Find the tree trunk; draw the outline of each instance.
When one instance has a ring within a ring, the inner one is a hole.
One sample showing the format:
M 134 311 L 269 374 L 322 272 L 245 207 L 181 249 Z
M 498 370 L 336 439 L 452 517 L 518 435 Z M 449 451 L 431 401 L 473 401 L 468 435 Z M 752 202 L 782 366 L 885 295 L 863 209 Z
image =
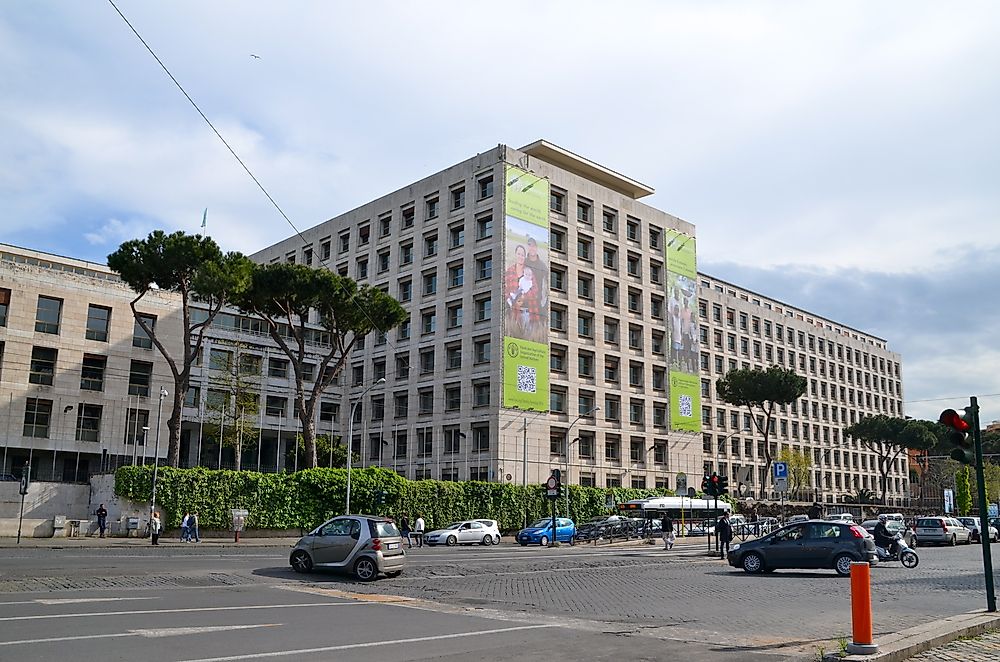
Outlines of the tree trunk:
M 174 387 L 174 392 L 171 397 L 171 408 L 170 415 L 167 422 L 168 434 L 167 464 L 172 467 L 178 467 L 179 463 L 181 420 L 183 401 L 183 394 L 178 393 L 178 389 Z
M 301 426 L 305 455 L 305 462 L 308 468 L 316 468 L 318 465 L 315 437 L 316 439 L 315 424 L 312 414 L 312 408 L 301 407 L 297 410 Z
M 242 457 L 242 439 L 243 421 L 240 417 L 237 424 L 238 426 L 235 431 L 233 448 L 234 446 L 234 461 L 235 471 L 241 471 Z

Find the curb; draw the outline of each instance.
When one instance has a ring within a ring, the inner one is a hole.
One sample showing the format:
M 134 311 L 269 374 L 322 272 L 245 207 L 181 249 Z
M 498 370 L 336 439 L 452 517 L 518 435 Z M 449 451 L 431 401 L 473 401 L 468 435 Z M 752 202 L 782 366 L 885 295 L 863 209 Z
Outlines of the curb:
M 828 654 L 823 660 L 839 660 L 843 662 L 901 662 L 921 653 L 962 638 L 975 636 L 1000 627 L 1000 613 L 991 613 L 981 609 L 924 624 L 885 636 L 878 643 L 880 651 L 872 655 L 849 655 L 841 657 L 836 654 Z

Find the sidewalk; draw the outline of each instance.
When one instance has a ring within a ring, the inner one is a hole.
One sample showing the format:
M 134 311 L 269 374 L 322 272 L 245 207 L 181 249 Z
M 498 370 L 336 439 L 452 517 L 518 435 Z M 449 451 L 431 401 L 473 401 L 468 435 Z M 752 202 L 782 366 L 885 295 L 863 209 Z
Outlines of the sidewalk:
M 94 536 L 90 537 L 22 538 L 19 546 L 16 538 L 0 538 L 0 549 L 76 549 L 152 547 L 150 538 L 122 537 L 110 537 L 102 538 Z M 202 538 L 200 543 L 183 543 L 177 538 L 160 538 L 159 547 L 208 547 L 215 548 L 238 547 L 273 547 L 290 548 L 298 541 L 300 537 L 278 538 L 241 538 L 237 544 L 232 536 L 224 538 L 220 537 Z
M 967 662 L 973 660 L 987 661 L 1000 659 L 1000 630 L 994 630 L 970 639 L 962 639 L 943 645 L 906 659 L 910 662 Z

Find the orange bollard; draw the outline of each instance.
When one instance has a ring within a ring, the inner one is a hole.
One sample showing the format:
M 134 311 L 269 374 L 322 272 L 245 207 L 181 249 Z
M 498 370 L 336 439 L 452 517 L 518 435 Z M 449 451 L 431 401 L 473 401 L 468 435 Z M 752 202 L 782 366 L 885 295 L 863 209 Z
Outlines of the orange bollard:
M 853 654 L 868 655 L 878 653 L 878 647 L 873 641 L 873 633 L 870 584 L 870 566 L 868 562 L 852 562 L 850 575 L 851 581 L 852 631 L 852 642 L 847 645 L 847 652 Z

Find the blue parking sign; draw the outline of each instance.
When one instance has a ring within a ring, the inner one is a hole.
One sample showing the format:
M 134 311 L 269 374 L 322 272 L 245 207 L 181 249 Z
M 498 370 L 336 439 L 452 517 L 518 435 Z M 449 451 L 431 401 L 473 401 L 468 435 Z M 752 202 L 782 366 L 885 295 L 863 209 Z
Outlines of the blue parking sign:
M 773 476 L 775 479 L 788 478 L 788 470 L 787 463 L 783 462 L 773 462 Z

